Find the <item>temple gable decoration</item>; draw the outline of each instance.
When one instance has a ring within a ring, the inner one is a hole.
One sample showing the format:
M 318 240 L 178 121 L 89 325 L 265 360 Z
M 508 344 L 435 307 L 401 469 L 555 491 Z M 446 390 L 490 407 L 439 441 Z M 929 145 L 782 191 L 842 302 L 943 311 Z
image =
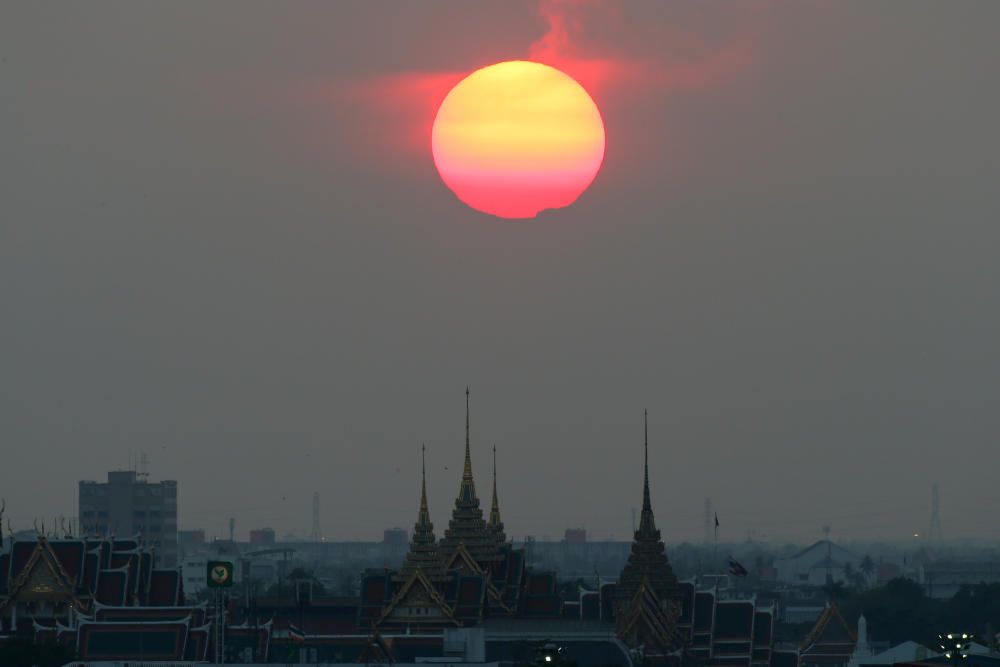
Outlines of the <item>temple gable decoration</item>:
M 0 605 L 0 609 L 19 602 L 30 603 L 42 603 L 51 605 L 70 604 L 81 610 L 85 605 L 75 597 L 75 584 L 66 572 L 53 552 L 48 540 L 44 536 L 40 536 L 27 561 L 11 583 L 8 595 Z
M 390 620 L 394 624 L 431 624 L 437 626 L 443 624 L 461 625 L 444 599 L 421 569 L 417 569 L 403 585 L 384 610 L 378 621 L 378 626 Z

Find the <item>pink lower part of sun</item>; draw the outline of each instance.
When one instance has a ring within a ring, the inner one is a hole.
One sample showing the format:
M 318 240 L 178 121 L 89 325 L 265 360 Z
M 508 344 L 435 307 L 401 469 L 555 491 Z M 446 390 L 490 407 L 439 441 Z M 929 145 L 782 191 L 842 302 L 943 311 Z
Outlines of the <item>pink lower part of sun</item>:
M 597 168 L 559 173 L 539 172 L 499 173 L 488 171 L 456 171 L 441 170 L 443 180 L 462 202 L 479 211 L 502 218 L 532 218 L 542 211 L 567 207 L 575 201 L 588 187 L 596 175 Z

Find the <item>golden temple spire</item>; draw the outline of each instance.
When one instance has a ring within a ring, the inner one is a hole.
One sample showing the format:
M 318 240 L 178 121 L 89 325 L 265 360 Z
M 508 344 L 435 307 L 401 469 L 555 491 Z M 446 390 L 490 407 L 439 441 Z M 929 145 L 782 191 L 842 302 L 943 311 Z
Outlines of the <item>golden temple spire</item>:
M 465 454 L 463 474 L 462 480 L 460 488 L 459 499 L 465 501 L 471 501 L 476 498 L 474 482 L 472 471 L 470 445 L 470 420 L 469 397 L 470 393 L 468 385 L 466 388 L 466 425 Z
M 438 571 L 437 543 L 429 513 L 426 489 L 426 446 L 422 444 L 421 449 L 422 464 L 421 469 L 422 474 L 420 507 L 417 522 L 415 523 L 408 553 L 400 570 L 397 574 L 399 578 L 404 580 L 411 576 L 418 569 L 422 570 L 426 576 L 436 576 Z

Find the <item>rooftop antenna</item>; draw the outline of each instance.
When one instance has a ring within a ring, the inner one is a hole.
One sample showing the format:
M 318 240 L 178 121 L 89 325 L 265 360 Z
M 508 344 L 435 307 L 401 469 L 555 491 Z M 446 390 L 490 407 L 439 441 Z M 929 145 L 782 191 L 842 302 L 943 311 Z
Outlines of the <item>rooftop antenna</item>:
M 149 459 L 147 454 L 144 450 L 139 455 L 140 465 L 138 477 L 144 480 L 148 480 L 148 469 Z

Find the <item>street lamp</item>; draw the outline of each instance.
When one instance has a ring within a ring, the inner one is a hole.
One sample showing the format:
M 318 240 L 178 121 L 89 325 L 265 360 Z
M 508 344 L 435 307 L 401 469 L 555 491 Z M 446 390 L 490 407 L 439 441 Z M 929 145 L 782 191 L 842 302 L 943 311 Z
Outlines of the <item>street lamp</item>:
M 967 659 L 969 646 L 974 639 L 974 635 L 967 633 L 949 633 L 942 635 L 938 635 L 940 649 L 942 650 L 946 658 L 956 665 Z
M 564 653 L 564 648 L 550 641 L 546 641 L 535 648 L 536 658 L 532 664 L 541 667 L 563 667 L 566 663 L 566 659 Z

